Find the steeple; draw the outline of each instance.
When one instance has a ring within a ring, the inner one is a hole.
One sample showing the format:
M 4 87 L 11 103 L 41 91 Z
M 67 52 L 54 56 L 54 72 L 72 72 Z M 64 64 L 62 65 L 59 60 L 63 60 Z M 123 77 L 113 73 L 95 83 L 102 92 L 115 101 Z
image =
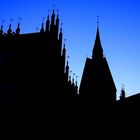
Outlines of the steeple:
M 99 31 L 99 27 L 97 25 L 97 29 L 95 42 L 92 54 L 92 59 L 99 59 L 103 58 L 103 51 L 101 43 Z

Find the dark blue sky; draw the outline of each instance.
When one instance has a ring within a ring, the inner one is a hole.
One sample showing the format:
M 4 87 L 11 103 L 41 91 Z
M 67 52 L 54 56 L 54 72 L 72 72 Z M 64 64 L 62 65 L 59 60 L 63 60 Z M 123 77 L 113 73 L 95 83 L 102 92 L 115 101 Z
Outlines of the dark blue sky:
M 59 9 L 59 13 L 61 21 L 63 24 L 63 30 L 64 36 L 67 40 L 66 42 L 67 54 L 71 57 L 69 58 L 71 70 L 76 74 L 79 75 L 79 81 L 80 81 L 83 70 L 86 57 L 91 57 L 92 49 L 94 42 L 96 33 L 97 21 L 97 15 L 100 15 L 100 24 L 99 22 L 100 31 L 102 46 L 104 50 L 104 54 L 107 58 L 118 92 L 117 91 L 118 97 L 120 92 L 121 86 L 123 84 L 125 85 L 126 91 L 127 96 L 140 92 L 140 85 L 139 87 L 140 79 L 140 21 L 140 7 L 139 9 L 140 1 L 138 0 L 10 0 L 0 0 L 0 20 L 5 20 L 4 25 L 4 29 L 6 33 L 11 18 L 13 18 L 12 24 L 12 28 L 15 29 L 20 16 L 22 18 L 21 23 L 21 32 L 24 33 L 35 32 L 37 27 L 40 28 L 42 20 L 42 17 L 47 17 L 48 10 L 53 8 L 53 4 L 57 5 L 55 9 Z

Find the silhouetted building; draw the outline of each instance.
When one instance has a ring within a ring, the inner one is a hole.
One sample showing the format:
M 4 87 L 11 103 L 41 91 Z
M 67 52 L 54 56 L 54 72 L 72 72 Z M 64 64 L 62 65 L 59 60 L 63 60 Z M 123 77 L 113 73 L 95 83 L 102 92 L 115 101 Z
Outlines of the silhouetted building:
M 59 14 L 56 15 L 53 9 L 51 17 L 47 17 L 46 23 L 41 25 L 40 32 L 31 33 L 27 34 L 20 34 L 20 23 L 18 23 L 15 33 L 12 29 L 12 25 L 10 24 L 8 29 L 5 33 L 3 30 L 3 25 L 1 25 L 0 32 L 0 105 L 5 105 L 28 106 L 43 105 L 53 111 L 62 108 L 63 115 L 67 109 L 68 116 L 73 116 L 79 118 L 85 114 L 87 115 L 87 120 L 92 120 L 92 117 L 98 114 L 95 111 L 103 112 L 112 109 L 119 114 L 124 114 L 128 112 L 138 112 L 139 108 L 140 94 L 137 94 L 129 97 L 125 97 L 125 93 L 124 89 L 121 90 L 121 94 L 120 99 L 116 101 L 116 89 L 109 66 L 106 59 L 103 54 L 103 49 L 101 43 L 99 31 L 99 27 L 97 27 L 97 30 L 95 42 L 92 53 L 92 58 L 87 58 L 86 61 L 82 77 L 78 95 L 78 88 L 77 81 L 74 80 L 74 73 L 72 76 L 69 66 L 68 60 L 66 60 L 66 47 L 63 43 L 63 35 L 62 26 L 59 30 Z M 95 115 L 90 115 L 93 113 Z
M 18 102 L 20 104 L 32 103 L 38 104 L 46 102 L 48 98 L 53 98 L 58 99 L 57 97 L 62 98 L 60 97 L 66 96 L 77 95 L 78 90 L 78 86 L 74 80 L 69 79 L 69 68 L 68 61 L 65 65 L 66 59 L 66 48 L 62 46 L 63 38 L 62 26 L 59 31 L 59 15 L 55 13 L 53 9 L 51 19 L 48 14 L 47 20 L 45 26 L 43 22 L 39 32 L 27 34 L 20 34 L 20 24 L 19 22 L 15 33 L 14 31 L 13 33 L 11 23 L 7 32 L 8 33 L 4 33 L 3 26 L 1 26 L 0 33 L 0 75 L 0 104 L 14 104 Z
M 97 108 L 98 107 L 105 107 L 105 105 L 110 105 L 111 107 L 111 104 L 115 103 L 116 99 L 116 89 L 111 73 L 106 59 L 103 54 L 103 50 L 100 39 L 99 29 L 97 26 L 97 30 L 96 37 L 94 47 L 93 46 L 92 58 L 87 58 L 86 61 L 83 73 L 79 91 L 80 95 L 91 100 Z

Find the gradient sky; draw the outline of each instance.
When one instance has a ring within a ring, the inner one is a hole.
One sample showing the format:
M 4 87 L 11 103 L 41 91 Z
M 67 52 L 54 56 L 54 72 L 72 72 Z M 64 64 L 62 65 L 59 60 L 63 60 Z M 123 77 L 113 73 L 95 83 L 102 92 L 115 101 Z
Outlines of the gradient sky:
M 123 83 L 125 85 L 126 95 L 129 96 L 140 92 L 140 85 L 139 87 L 140 79 L 140 16 L 140 0 L 0 0 L 0 25 L 4 19 L 4 31 L 6 32 L 10 22 L 10 19 L 13 18 L 12 25 L 12 29 L 16 30 L 15 29 L 20 16 L 22 18 L 21 23 L 21 33 L 36 32 L 37 27 L 40 28 L 42 22 L 42 18 L 48 16 L 48 10 L 53 8 L 53 4 L 56 4 L 55 9 L 59 9 L 60 20 L 63 24 L 63 30 L 64 36 L 67 40 L 66 43 L 67 53 L 70 57 L 69 61 L 71 70 L 77 75 L 79 76 L 78 83 L 80 83 L 81 77 L 85 63 L 86 57 L 91 57 L 92 53 L 92 50 L 95 39 L 97 24 L 97 15 L 100 15 L 100 22 L 99 24 L 102 46 L 104 50 L 104 54 L 108 61 L 117 89 L 117 95 L 119 98 L 120 91 Z

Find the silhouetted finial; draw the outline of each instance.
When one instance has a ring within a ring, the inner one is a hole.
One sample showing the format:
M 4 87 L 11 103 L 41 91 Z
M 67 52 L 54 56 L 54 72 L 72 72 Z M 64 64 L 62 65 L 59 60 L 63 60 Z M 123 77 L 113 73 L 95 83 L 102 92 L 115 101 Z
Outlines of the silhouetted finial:
M 42 18 L 42 23 L 44 23 L 45 17 Z
M 1 23 L 2 26 L 3 24 L 5 21 L 6 20 L 2 20 Z
M 77 85 L 78 81 L 77 83 L 78 76 L 76 74 L 76 87 Z
M 13 19 L 12 17 L 10 20 L 10 25 L 12 23 Z
M 66 44 L 67 39 L 64 39 L 64 44 Z
M 19 17 L 18 20 L 18 22 L 19 24 L 22 18 Z
M 70 77 L 72 72 L 70 69 Z
M 67 61 L 69 61 L 70 56 L 67 56 Z
M 48 11 L 48 16 L 50 13 L 50 8 Z
M 57 9 L 57 16 L 59 13 L 59 9 Z
M 122 84 L 122 90 L 125 90 L 125 86 L 126 85 Z
M 53 10 L 54 10 L 56 5 L 54 3 L 53 6 Z
M 39 28 L 37 26 L 36 31 L 37 33 Z
M 61 29 L 63 25 L 63 24 L 62 22 L 61 25 Z
M 97 27 L 99 27 L 99 18 L 100 16 L 98 14 L 97 19 Z
M 75 73 L 73 73 L 73 78 L 74 80 Z

